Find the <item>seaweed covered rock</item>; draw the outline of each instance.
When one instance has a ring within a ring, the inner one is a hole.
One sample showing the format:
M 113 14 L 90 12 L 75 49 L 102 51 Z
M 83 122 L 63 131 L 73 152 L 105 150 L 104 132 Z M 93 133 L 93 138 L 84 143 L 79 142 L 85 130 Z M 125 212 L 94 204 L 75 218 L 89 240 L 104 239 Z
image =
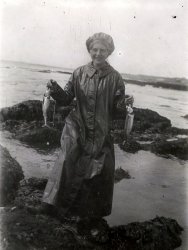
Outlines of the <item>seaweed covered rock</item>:
M 182 118 L 188 119 L 188 114 L 185 115 L 181 117 L 184 117 Z
M 58 250 L 62 249 L 73 250 L 71 249 L 112 250 L 116 249 L 125 250 L 159 250 L 163 249 L 168 250 L 173 250 L 181 245 L 181 240 L 180 236 L 183 229 L 181 227 L 174 219 L 162 217 L 157 217 L 151 220 L 143 222 L 134 222 L 127 225 L 121 225 L 110 228 L 105 220 L 101 220 L 97 222 L 97 227 L 100 233 L 96 234 L 95 230 L 90 230 L 96 223 L 96 221 L 82 221 L 78 222 L 75 218 L 66 218 L 63 222 L 59 220 L 57 215 L 52 215 L 41 213 L 33 213 L 27 208 L 31 206 L 36 207 L 40 205 L 42 196 L 46 183 L 46 179 L 31 178 L 22 181 L 14 205 L 14 209 L 7 209 L 2 212 L 2 222 L 3 226 L 2 237 L 3 240 L 2 245 L 4 250 L 8 250 L 12 249 L 16 250 L 35 249 L 43 249 L 50 250 L 54 249 Z
M 60 146 L 60 141 L 61 133 L 58 129 L 45 127 L 37 127 L 31 130 L 23 130 L 23 133 L 19 133 L 15 135 L 15 138 L 34 146 L 42 147 L 44 148 L 45 146 L 52 147 L 56 147 Z
M 33 206 L 40 206 L 41 204 L 41 199 L 48 179 L 42 178 L 30 177 L 32 178 L 25 179 L 20 182 L 20 186 L 17 192 L 17 195 L 14 202 L 14 205 L 20 208 L 26 207 L 26 208 L 32 205 Z
M 135 153 L 141 149 L 141 145 L 135 140 L 131 138 L 129 139 L 127 139 L 123 141 L 123 142 L 119 144 L 120 148 L 127 152 L 131 153 Z
M 117 183 L 121 181 L 123 179 L 131 179 L 132 178 L 127 170 L 125 170 L 120 167 L 116 169 L 114 175 L 114 182 Z
M 169 218 L 161 217 L 157 217 L 152 220 L 143 222 L 134 222 L 127 225 L 124 225 L 111 228 L 110 233 L 110 249 L 117 249 L 124 250 L 122 249 L 131 250 L 163 250 L 161 249 L 170 250 L 175 249 L 181 245 L 181 240 L 179 236 L 184 229 L 178 224 L 176 220 Z
M 163 250 L 161 249 L 169 250 L 173 250 L 181 245 L 181 239 L 180 237 L 182 230 L 181 226 L 173 219 L 162 217 L 156 217 L 155 219 L 143 222 L 136 222 L 126 225 L 122 225 L 110 228 L 107 224 L 101 223 L 99 230 L 104 233 L 105 230 L 107 236 L 106 239 L 93 236 L 91 239 L 85 230 L 85 234 L 80 232 L 80 229 L 75 221 L 70 221 L 66 223 L 62 223 L 58 220 L 56 218 L 40 214 L 36 215 L 31 214 L 24 210 L 15 209 L 14 211 L 4 211 L 3 216 L 3 227 L 2 238 L 3 240 L 2 245 L 4 250 L 8 250 L 43 249 L 50 250 L 54 249 L 59 250 L 64 249 L 69 250 L 76 249 L 89 250 L 87 249 L 96 250 L 112 250 L 116 249 L 123 250 Z
M 1 170 L 0 179 L 0 193 L 1 195 L 0 206 L 5 206 L 10 203 L 12 203 L 15 197 L 17 189 L 18 189 L 20 180 L 22 180 L 24 177 L 22 169 L 18 162 L 13 158 L 11 156 L 7 149 L 3 147 L 0 144 L 0 166 Z
M 178 134 L 181 135 L 188 135 L 188 129 L 179 128 L 175 127 L 171 127 L 167 128 L 165 132 L 171 135 L 171 136 L 178 135 Z
M 182 139 L 166 140 L 162 140 L 157 142 L 153 142 L 151 145 L 151 151 L 158 154 L 163 155 L 172 155 L 179 158 L 183 160 L 188 160 L 188 138 L 182 138 Z
M 133 130 L 139 132 L 143 132 L 147 130 L 149 130 L 153 132 L 161 132 L 165 129 L 169 127 L 171 127 L 171 121 L 167 118 L 160 115 L 156 112 L 148 109 L 144 109 L 134 108 L 135 117 L 134 118 L 134 125 Z
M 15 105 L 11 107 L 3 108 L 0 111 L 0 122 L 10 121 L 6 124 L 10 126 L 12 120 L 12 128 L 14 123 L 17 125 L 18 121 L 25 121 L 29 122 L 34 121 L 39 121 L 43 120 L 42 107 L 42 102 L 38 100 L 28 100 Z M 143 132 L 148 129 L 150 129 L 153 131 L 160 131 L 172 126 L 170 120 L 164 117 L 159 115 L 157 112 L 147 109 L 134 108 L 134 114 L 135 114 L 133 131 Z M 58 119 L 64 119 L 75 106 L 75 101 L 66 107 L 55 107 L 55 119 L 57 120 L 56 125 L 59 123 Z M 119 112 L 114 115 L 114 120 L 112 124 L 113 129 L 124 129 L 124 121 L 126 116 L 126 112 Z M 51 117 L 54 110 L 54 105 L 51 105 Z M 6 129 L 6 126 L 3 127 Z
M 114 143 L 119 144 L 121 148 L 127 152 L 134 153 L 141 149 L 145 150 L 149 150 L 155 153 L 163 155 L 167 155 L 171 154 L 181 159 L 187 159 L 187 140 L 180 140 L 169 142 L 167 140 L 177 135 L 188 135 L 188 129 L 183 129 L 172 127 L 170 120 L 160 115 L 156 112 L 148 109 L 142 109 L 134 107 L 134 120 L 133 129 L 130 136 L 126 136 L 124 128 L 126 113 L 124 112 L 115 114 L 111 126 L 111 133 L 114 139 Z M 61 134 L 64 124 L 64 119 L 75 106 L 75 100 L 68 107 L 61 107 L 55 106 L 55 110 L 52 102 L 49 114 L 49 120 L 53 123 L 50 128 L 43 127 L 44 124 L 42 110 L 42 102 L 37 100 L 29 100 L 18 104 L 8 108 L 4 108 L 0 110 L 0 114 L 1 128 L 10 131 L 14 137 L 34 147 L 59 147 Z M 152 143 L 151 145 L 144 143 L 146 142 Z
M 60 107 L 56 106 L 52 103 L 50 106 L 49 117 L 49 123 L 50 127 L 43 127 L 44 124 L 42 110 L 42 102 L 37 100 L 28 100 L 30 101 L 25 101 L 11 107 L 1 109 L 0 112 L 1 129 L 10 131 L 12 133 L 13 137 L 30 145 L 44 148 L 46 145 L 52 147 L 60 147 L 60 140 L 61 134 L 64 124 L 64 119 L 69 113 L 75 105 L 74 102 L 68 107 Z
M 29 101 L 24 101 L 11 107 L 2 108 L 0 111 L 0 121 L 3 122 L 7 120 L 23 120 L 27 121 L 40 120 L 42 119 L 42 102 L 38 100 L 27 100 Z
M 134 107 L 134 120 L 133 131 L 138 132 L 146 132 L 144 131 L 149 130 L 152 132 L 162 132 L 163 130 L 168 128 L 171 127 L 171 121 L 167 118 L 160 115 L 156 112 L 149 109 L 145 109 L 139 108 Z M 113 125 L 114 129 L 123 129 L 124 127 L 126 115 L 126 113 L 121 112 L 123 113 L 118 112 L 114 117 Z
M 28 100 L 17 104 L 10 107 L 1 108 L 0 111 L 0 121 L 3 122 L 7 121 L 7 120 L 15 122 L 15 123 L 19 121 L 25 121 L 29 122 L 34 121 L 39 121 L 43 120 L 42 103 L 42 101 L 38 100 Z M 60 107 L 55 104 L 52 100 L 51 103 L 49 110 L 49 119 L 52 120 L 54 115 L 57 115 L 57 121 L 59 115 L 64 119 L 75 106 L 75 102 L 74 101 L 68 106 L 64 107 Z

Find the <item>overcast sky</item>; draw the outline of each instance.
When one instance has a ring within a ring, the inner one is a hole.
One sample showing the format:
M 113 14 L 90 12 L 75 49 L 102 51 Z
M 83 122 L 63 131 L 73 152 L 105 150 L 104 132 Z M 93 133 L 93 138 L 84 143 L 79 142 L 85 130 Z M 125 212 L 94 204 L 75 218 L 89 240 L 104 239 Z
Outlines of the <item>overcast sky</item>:
M 0 22 L 1 30 L 1 59 L 21 61 L 70 68 L 75 68 L 88 62 L 90 59 L 85 46 L 85 40 L 95 32 L 104 32 L 109 34 L 113 37 L 116 48 L 114 52 L 109 58 L 109 62 L 119 71 L 123 73 L 141 74 L 167 76 L 188 77 L 188 16 L 186 0 L 116 0 L 112 1 L 108 0 L 90 0 L 85 1 L 79 0 L 72 1 L 68 0 L 1 0 L 1 18 Z

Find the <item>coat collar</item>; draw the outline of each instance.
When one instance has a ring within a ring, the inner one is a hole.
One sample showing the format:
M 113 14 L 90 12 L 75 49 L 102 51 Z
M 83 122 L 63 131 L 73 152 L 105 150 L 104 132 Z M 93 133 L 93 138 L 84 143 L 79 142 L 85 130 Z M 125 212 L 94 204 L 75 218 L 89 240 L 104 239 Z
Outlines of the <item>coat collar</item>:
M 99 74 L 99 76 L 100 78 L 105 76 L 107 75 L 114 70 L 112 66 L 110 66 L 106 61 L 106 64 L 101 70 Z M 88 75 L 91 79 L 93 76 L 97 71 L 94 67 L 92 63 L 93 62 L 91 62 L 87 64 L 85 68 L 85 71 L 87 75 Z

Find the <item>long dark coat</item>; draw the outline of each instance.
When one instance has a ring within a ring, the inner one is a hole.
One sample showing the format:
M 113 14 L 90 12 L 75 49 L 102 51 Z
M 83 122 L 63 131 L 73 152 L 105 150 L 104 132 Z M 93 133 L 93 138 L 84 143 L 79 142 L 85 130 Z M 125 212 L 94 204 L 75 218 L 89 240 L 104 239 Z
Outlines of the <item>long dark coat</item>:
M 75 109 L 70 113 L 66 119 L 61 139 L 61 151 L 49 178 L 43 197 L 43 201 L 61 208 L 62 215 L 72 214 L 82 216 L 106 216 L 111 213 L 113 193 L 115 162 L 113 140 L 110 134 L 110 126 L 113 114 L 117 110 L 125 108 L 125 88 L 121 75 L 108 64 L 99 72 L 90 63 L 75 70 L 67 84 L 63 90 L 56 82 L 53 84 L 51 96 L 56 100 L 59 105 L 68 105 L 75 97 L 77 105 Z

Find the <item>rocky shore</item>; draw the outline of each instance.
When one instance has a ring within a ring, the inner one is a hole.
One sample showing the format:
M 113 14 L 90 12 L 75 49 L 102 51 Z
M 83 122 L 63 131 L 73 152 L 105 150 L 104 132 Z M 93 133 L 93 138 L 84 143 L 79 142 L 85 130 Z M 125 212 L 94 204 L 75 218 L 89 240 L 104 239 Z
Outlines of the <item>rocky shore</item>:
M 144 109 L 134 108 L 134 126 L 131 135 L 127 139 L 124 129 L 125 114 L 120 113 L 115 115 L 111 126 L 112 128 L 111 133 L 114 138 L 114 142 L 119 144 L 122 149 L 128 152 L 136 152 L 139 150 L 148 150 L 156 154 L 158 154 L 164 157 L 176 157 L 183 160 L 188 160 L 188 129 L 181 129 L 172 127 L 169 119 L 161 116 L 156 112 L 148 109 Z M 74 106 L 74 103 L 67 107 L 56 107 L 56 110 L 54 118 L 54 122 L 55 126 L 52 126 L 53 112 L 54 108 L 52 103 L 51 110 L 49 113 L 51 122 L 51 128 L 43 127 L 42 105 L 41 101 L 36 101 L 30 100 L 28 101 L 22 102 L 14 106 L 1 109 L 0 114 L 1 130 L 7 130 L 11 132 L 13 137 L 32 146 L 45 148 L 46 146 L 49 148 L 60 146 L 60 138 L 65 118 Z
M 17 189 L 18 189 L 19 185 L 19 183 L 24 177 L 23 173 L 22 168 L 17 161 L 13 158 L 12 158 L 7 149 L 3 147 L 0 145 L 0 166 L 1 171 L 0 178 L 0 206 L 4 206 L 7 205 L 12 202 L 15 198 Z
M 188 90 L 188 80 L 185 78 L 173 78 L 156 76 L 142 75 L 123 74 L 122 75 L 125 83 L 135 84 L 141 86 L 149 85 L 154 87 L 161 88 L 165 88 L 179 90 L 185 91 Z
M 168 250 L 174 249 L 181 245 L 181 240 L 180 236 L 183 229 L 173 218 L 158 217 L 144 222 L 136 222 L 125 225 L 113 227 L 109 227 L 105 220 L 101 220 L 101 231 L 103 234 L 99 237 L 89 235 L 87 228 L 88 224 L 82 225 L 78 225 L 76 219 L 62 221 L 58 214 L 46 214 L 36 210 L 32 210 L 32 207 L 36 208 L 41 206 L 41 199 L 47 180 L 45 179 L 34 178 L 24 179 L 22 168 L 11 156 L 5 148 L 0 147 L 1 155 L 1 170 L 2 174 L 1 187 L 1 198 L 2 242 L 2 246 L 4 250 L 23 250 L 27 249 L 31 250 L 74 249 L 98 249 L 159 250 L 163 249 Z M 184 160 L 188 160 L 188 139 L 183 137 L 188 134 L 188 130 L 175 128 L 171 126 L 170 120 L 151 110 L 134 108 L 135 117 L 133 130 L 128 139 L 123 129 L 125 116 L 124 114 L 116 114 L 112 126 L 112 133 L 115 143 L 118 143 L 121 148 L 127 152 L 135 153 L 140 150 L 147 150 L 164 157 L 176 157 Z M 74 103 L 68 107 L 62 108 L 56 106 L 56 113 L 54 119 L 54 127 L 51 123 L 51 128 L 43 127 L 42 109 L 42 105 L 40 101 L 29 100 L 10 107 L 1 109 L 0 114 L 1 130 L 7 130 L 12 133 L 12 137 L 24 142 L 33 147 L 48 148 L 60 147 L 60 136 L 64 123 L 64 119 L 74 106 Z M 123 178 L 130 179 L 129 173 L 120 168 L 116 170 L 114 182 L 116 183 L 122 180 Z M 50 113 L 51 122 L 53 118 L 53 103 Z
M 105 250 L 109 249 L 147 250 L 159 250 L 163 249 L 168 250 L 173 250 L 181 245 L 181 240 L 180 236 L 183 229 L 174 219 L 162 217 L 157 217 L 151 220 L 143 222 L 135 222 L 124 225 L 109 227 L 107 223 L 103 218 L 100 223 L 100 236 L 91 235 L 89 229 L 91 225 L 87 222 L 78 223 L 76 219 L 71 219 L 67 218 L 62 221 L 62 218 L 58 217 L 58 213 L 44 213 L 37 209 L 41 204 L 41 199 L 47 180 L 36 178 L 22 179 L 18 188 L 18 177 L 11 181 L 16 183 L 16 196 L 7 202 L 2 202 L 0 211 L 1 217 L 1 249 L 6 250 L 40 250 L 44 249 L 48 250 L 73 249 L 92 249 Z M 4 148 L 1 147 L 1 156 L 6 160 L 2 163 L 11 162 L 11 166 L 6 165 L 8 170 L 14 167 L 17 175 L 21 174 L 19 179 L 24 178 L 19 166 L 17 169 L 18 164 L 7 152 Z M 5 181 L 9 180 L 9 176 L 4 176 Z M 117 176 L 121 175 L 118 172 Z M 10 186 L 8 187 L 12 190 Z
M 163 88 L 179 90 L 186 91 L 188 90 L 188 88 L 187 84 L 179 84 L 178 80 L 176 84 L 172 84 L 171 82 L 169 83 L 165 81 L 157 81 L 153 82 L 147 81 L 141 81 L 128 79 L 124 79 L 125 84 L 126 83 L 135 84 L 140 86 L 144 86 L 148 85 L 158 88 Z

